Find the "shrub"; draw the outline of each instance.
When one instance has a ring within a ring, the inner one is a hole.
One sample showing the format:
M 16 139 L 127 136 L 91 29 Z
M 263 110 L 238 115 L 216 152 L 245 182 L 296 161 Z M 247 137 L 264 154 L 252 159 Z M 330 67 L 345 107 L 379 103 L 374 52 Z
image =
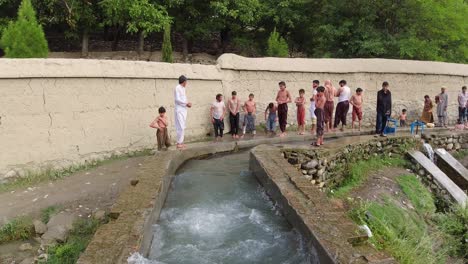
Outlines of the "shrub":
M 9 23 L 7 27 L 3 30 L 3 34 L 0 40 L 0 45 L 5 53 L 5 57 L 12 58 L 45 58 L 48 54 L 48 45 L 41 25 L 37 21 L 35 11 L 30 0 L 23 0 L 19 8 L 17 20 Z
M 282 37 L 280 35 L 276 30 L 276 27 L 271 33 L 268 39 L 267 46 L 267 56 L 276 57 L 288 57 L 289 51 L 288 45 L 285 39 Z
M 11 241 L 20 240 L 24 240 L 29 238 L 33 235 L 33 231 L 34 227 L 31 219 L 26 217 L 21 217 L 14 219 L 1 227 L 0 230 L 0 244 Z
M 167 24 L 164 28 L 163 42 L 162 45 L 162 60 L 165 62 L 173 63 L 173 53 L 171 41 L 171 29 L 170 24 Z

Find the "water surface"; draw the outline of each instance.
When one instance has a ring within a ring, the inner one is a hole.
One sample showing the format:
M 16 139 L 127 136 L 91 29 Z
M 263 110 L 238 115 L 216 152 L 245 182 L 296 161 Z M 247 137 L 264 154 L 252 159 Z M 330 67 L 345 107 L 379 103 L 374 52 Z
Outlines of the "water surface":
M 281 215 L 266 195 L 254 176 L 248 170 L 249 153 L 241 153 L 204 160 L 197 160 L 189 161 L 178 173 L 173 182 L 159 220 L 158 224 L 154 226 L 154 238 L 149 257 L 150 263 L 184 264 L 241 263 L 292 263 L 310 263 L 308 255 L 302 244 L 300 236 Z

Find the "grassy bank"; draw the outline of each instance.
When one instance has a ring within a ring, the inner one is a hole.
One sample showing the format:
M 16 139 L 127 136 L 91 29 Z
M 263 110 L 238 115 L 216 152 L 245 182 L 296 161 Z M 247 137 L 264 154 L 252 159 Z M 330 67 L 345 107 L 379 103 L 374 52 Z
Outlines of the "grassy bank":
M 415 264 L 445 263 L 449 257 L 463 258 L 467 256 L 466 240 L 468 235 L 468 216 L 467 209 L 458 208 L 446 213 L 436 213 L 435 201 L 432 195 L 414 175 L 398 176 L 397 181 L 404 194 L 412 203 L 414 210 L 403 207 L 398 203 L 395 197 L 385 197 L 385 203 L 372 202 L 357 203 L 349 213 L 352 219 L 360 225 L 367 224 L 374 235 L 369 241 L 378 248 L 388 250 L 400 263 Z
M 343 198 L 351 192 L 354 188 L 358 187 L 366 181 L 367 177 L 373 172 L 382 169 L 386 167 L 404 167 L 407 163 L 407 161 L 400 157 L 373 157 L 367 160 L 364 160 L 349 164 L 348 167 L 347 174 L 344 181 L 338 186 L 334 189 L 330 191 L 330 196 L 337 198 Z
M 102 165 L 110 163 L 118 160 L 122 160 L 133 157 L 146 156 L 150 155 L 152 150 L 147 148 L 146 150 L 134 152 L 126 154 L 120 155 L 113 155 L 108 158 L 104 159 L 90 161 L 82 164 L 78 165 L 71 166 L 67 168 L 58 170 L 49 168 L 38 172 L 27 172 L 25 177 L 14 180 L 0 185 L 0 193 L 8 192 L 13 190 L 25 188 L 33 186 L 44 182 L 53 181 L 59 180 L 78 172 L 87 170 L 98 167 Z
M 19 217 L 12 220 L 0 228 L 0 244 L 12 241 L 21 240 L 26 240 L 34 235 L 34 227 L 31 218 L 27 217 Z

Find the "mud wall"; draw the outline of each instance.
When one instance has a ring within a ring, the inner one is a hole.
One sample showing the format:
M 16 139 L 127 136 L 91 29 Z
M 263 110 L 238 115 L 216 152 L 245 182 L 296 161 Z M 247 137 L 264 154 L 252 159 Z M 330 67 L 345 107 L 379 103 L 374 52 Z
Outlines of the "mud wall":
M 217 65 L 174 64 L 134 61 L 43 59 L 14 60 L 0 59 L 0 150 L 0 180 L 25 175 L 26 171 L 35 171 L 45 166 L 61 168 L 89 160 L 97 159 L 113 154 L 153 147 L 155 140 L 154 131 L 148 127 L 161 105 L 167 108 L 169 120 L 173 125 L 173 90 L 181 73 L 189 76 L 188 98 L 195 105 L 189 112 L 186 135 L 188 140 L 196 140 L 205 136 L 212 130 L 209 120 L 209 106 L 218 92 L 228 97 L 232 90 L 237 90 L 240 98 L 245 99 L 249 93 L 254 93 L 258 104 L 258 122 L 263 121 L 261 114 L 268 103 L 274 100 L 280 79 L 286 81 L 291 93 L 296 97 L 300 88 L 306 89 L 306 98 L 311 96 L 311 81 L 331 79 L 335 85 L 342 79 L 346 79 L 351 88 L 362 87 L 365 91 L 365 124 L 372 125 L 375 115 L 375 94 L 384 80 L 389 81 L 393 97 L 395 114 L 402 108 L 408 108 L 410 118 L 419 115 L 422 108 L 422 97 L 426 94 L 435 95 L 443 84 L 447 86 L 450 100 L 449 113 L 454 117 L 456 112 L 456 95 L 461 86 L 468 83 L 468 65 L 428 62 L 370 59 L 335 60 L 331 59 L 292 59 L 262 58 L 250 59 L 226 53 L 218 59 Z M 296 124 L 294 104 L 290 104 L 289 123 Z M 174 130 L 172 125 L 170 131 L 174 139 Z

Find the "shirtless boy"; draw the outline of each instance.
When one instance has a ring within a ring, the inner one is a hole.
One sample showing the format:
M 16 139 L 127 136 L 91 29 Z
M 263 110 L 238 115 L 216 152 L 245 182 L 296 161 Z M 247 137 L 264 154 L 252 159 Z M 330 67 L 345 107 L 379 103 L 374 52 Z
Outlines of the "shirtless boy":
M 324 94 L 326 102 L 325 101 L 324 110 L 324 111 L 325 132 L 328 132 L 333 129 L 332 121 L 334 109 L 334 98 L 336 94 L 336 90 L 332 84 L 330 80 L 326 80 L 324 90 L 325 88 Z
M 304 135 L 305 125 L 305 104 L 306 100 L 304 96 L 305 95 L 305 91 L 304 89 L 300 89 L 299 92 L 299 98 L 298 96 L 295 100 L 295 103 L 297 107 L 297 114 L 298 130 L 298 134 L 300 135 Z
M 210 111 L 215 133 L 215 141 L 221 141 L 222 137 L 223 137 L 224 123 L 225 109 L 225 105 L 223 101 L 223 97 L 220 93 L 216 95 L 216 100 L 212 105 Z
M 317 139 L 315 143 L 312 143 L 312 145 L 319 146 L 323 145 L 324 125 L 325 125 L 324 118 L 324 109 L 326 102 L 325 92 L 325 88 L 322 86 L 320 86 L 316 89 L 317 93 L 314 100 L 316 109 L 315 110 L 315 114 L 317 118 L 317 126 L 316 131 Z
M 256 105 L 255 101 L 254 100 L 254 94 L 251 93 L 249 96 L 249 100 L 246 101 L 243 106 L 244 115 L 243 130 L 243 135 L 240 137 L 242 138 L 245 136 L 246 132 L 251 132 L 254 137 L 256 133 L 255 125 Z
M 230 132 L 232 136 L 232 138 L 236 139 L 239 138 L 239 117 L 240 105 L 241 105 L 240 101 L 237 97 L 237 93 L 236 91 L 232 91 L 232 95 L 231 99 L 228 100 L 229 118 L 231 130 Z
M 356 94 L 352 95 L 351 100 L 350 98 L 350 103 L 353 107 L 352 114 L 352 129 L 354 129 L 354 122 L 356 121 L 356 117 L 358 119 L 359 127 L 359 131 L 361 130 L 362 114 L 362 106 L 363 102 L 362 91 L 364 91 L 360 88 L 357 88 L 356 90 Z
M 312 96 L 310 99 L 311 104 L 310 105 L 309 110 L 311 118 L 311 134 L 315 135 L 316 129 L 317 119 L 315 115 L 315 96 L 317 93 L 316 89 L 319 85 L 319 81 L 318 80 L 314 80 L 312 86 Z
M 288 111 L 288 103 L 292 102 L 291 96 L 289 92 L 289 91 L 286 90 L 286 85 L 284 81 L 280 81 L 282 82 L 279 82 L 279 87 L 280 89 L 277 94 L 276 100 L 278 104 L 278 116 L 280 128 L 281 132 L 280 137 L 284 137 L 286 134 L 287 115 Z

